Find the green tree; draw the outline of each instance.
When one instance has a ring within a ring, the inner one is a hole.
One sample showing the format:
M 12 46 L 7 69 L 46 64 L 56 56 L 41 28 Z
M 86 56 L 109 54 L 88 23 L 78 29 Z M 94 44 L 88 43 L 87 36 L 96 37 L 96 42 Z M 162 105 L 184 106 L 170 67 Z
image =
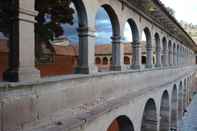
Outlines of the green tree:
M 36 3 L 36 10 L 40 11 L 36 19 L 38 23 L 36 25 L 36 32 L 37 40 L 40 41 L 44 41 L 53 40 L 54 37 L 59 37 L 57 36 L 63 35 L 63 30 L 61 26 L 61 24 L 63 24 L 67 23 L 72 25 L 73 23 L 73 18 L 74 10 L 71 6 L 70 8 L 71 2 L 71 0 L 37 0 Z
M 166 8 L 170 15 L 175 16 L 175 12 L 172 8 L 168 7 L 166 7 Z

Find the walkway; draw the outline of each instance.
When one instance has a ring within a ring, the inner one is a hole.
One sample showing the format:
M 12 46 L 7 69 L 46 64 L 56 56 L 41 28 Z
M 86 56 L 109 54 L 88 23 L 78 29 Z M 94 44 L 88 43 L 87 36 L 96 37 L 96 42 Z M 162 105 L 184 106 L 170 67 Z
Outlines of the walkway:
M 193 98 L 193 100 L 191 104 L 188 108 L 187 111 L 188 109 L 188 114 L 187 112 L 183 118 L 183 124 L 182 124 L 183 126 L 181 130 L 182 131 L 197 131 L 197 96 L 196 94 Z

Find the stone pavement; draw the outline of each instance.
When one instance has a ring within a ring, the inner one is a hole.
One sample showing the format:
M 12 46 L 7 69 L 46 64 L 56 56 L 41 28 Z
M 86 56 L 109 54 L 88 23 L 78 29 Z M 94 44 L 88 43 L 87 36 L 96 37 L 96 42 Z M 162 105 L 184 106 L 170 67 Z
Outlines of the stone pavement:
M 185 114 L 183 118 L 183 120 L 180 125 L 181 125 L 181 127 L 180 131 L 197 131 L 197 96 L 196 94 L 193 98 L 193 100 L 191 104 L 187 109 L 188 112 L 186 113 Z

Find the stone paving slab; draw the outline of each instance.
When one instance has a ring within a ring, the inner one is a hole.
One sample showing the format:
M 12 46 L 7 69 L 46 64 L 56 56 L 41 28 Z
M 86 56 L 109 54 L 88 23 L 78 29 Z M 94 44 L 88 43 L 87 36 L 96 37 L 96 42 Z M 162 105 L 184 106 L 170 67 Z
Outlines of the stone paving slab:
M 188 111 L 183 118 L 182 126 L 180 130 L 181 131 L 197 131 L 197 96 L 196 94 L 193 98 L 193 100 L 191 104 L 188 108 L 187 111 Z

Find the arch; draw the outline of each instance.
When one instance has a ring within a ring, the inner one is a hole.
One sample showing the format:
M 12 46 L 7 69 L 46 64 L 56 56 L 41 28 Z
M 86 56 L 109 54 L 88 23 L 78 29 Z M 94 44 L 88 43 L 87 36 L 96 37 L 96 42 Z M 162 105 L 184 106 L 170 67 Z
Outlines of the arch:
M 103 63 L 108 66 L 110 62 L 112 64 L 111 68 L 110 66 L 107 67 L 105 71 L 115 70 L 119 70 L 120 68 L 117 67 L 118 61 L 120 64 L 120 60 L 118 54 L 119 53 L 120 53 L 120 47 L 115 45 L 120 44 L 120 38 L 121 40 L 120 33 L 120 26 L 118 17 L 115 11 L 112 7 L 112 6 L 108 4 L 104 4 L 99 7 L 97 12 L 96 14 L 96 18 L 103 17 L 104 19 L 108 24 L 102 24 L 105 26 L 110 30 L 101 30 L 100 26 L 98 19 L 96 22 L 96 28 L 98 35 L 100 30 L 100 32 L 103 32 L 99 34 L 102 35 L 106 38 L 103 39 L 103 37 L 96 37 L 96 44 L 100 44 L 101 43 L 103 44 L 107 44 L 107 45 L 111 51 L 109 52 L 112 52 L 112 61 L 109 60 L 111 59 L 108 59 L 108 64 L 106 64 L 106 61 L 104 62 L 103 60 Z M 97 66 L 98 68 L 99 71 L 101 67 Z M 119 51 L 119 52 L 115 52 L 114 50 Z M 109 23 L 110 28 L 108 25 Z M 105 60 L 107 59 L 105 58 L 104 60 Z M 112 44 L 115 43 L 117 44 Z M 97 42 L 101 42 L 99 43 Z M 110 36 L 111 35 L 113 36 Z
M 113 8 L 109 5 L 107 4 L 105 4 L 100 7 L 103 7 L 109 16 L 112 26 L 112 30 L 113 36 L 120 36 L 120 26 L 118 17 L 116 13 Z
M 88 19 L 87 14 L 84 3 L 83 4 L 82 0 L 71 0 L 74 4 L 75 7 L 77 11 L 79 23 L 79 27 L 87 27 L 88 23 Z
M 130 18 L 130 19 L 127 20 L 127 21 L 129 24 L 131 29 L 133 40 L 134 43 L 139 42 L 139 31 L 137 26 L 134 20 Z
M 103 65 L 107 65 L 108 63 L 108 59 L 109 58 L 105 57 L 103 59 Z
M 120 116 L 114 120 L 110 125 L 107 130 L 108 131 L 134 131 L 134 127 L 133 124 L 127 116 Z
M 146 39 L 146 45 L 147 47 L 152 46 L 151 39 L 151 33 L 148 27 L 145 27 L 144 30 L 145 35 Z
M 153 58 L 152 51 L 153 53 L 152 48 L 151 37 L 151 33 L 148 27 L 146 27 L 144 28 L 142 33 L 144 33 L 146 41 L 145 44 L 141 43 L 142 45 L 142 53 L 141 58 L 143 55 L 143 53 L 146 57 L 146 61 L 145 62 L 147 63 L 141 63 L 147 65 L 144 67 L 148 68 L 152 68 L 153 59 L 152 56 Z
M 159 48 L 161 48 L 160 39 L 160 37 L 158 33 L 156 32 L 154 36 L 155 38 L 155 43 L 156 45 L 155 46 Z
M 177 59 L 176 57 L 177 61 L 177 65 L 178 64 L 180 63 L 179 56 L 180 58 L 179 54 L 180 56 L 179 44 L 177 44 Z
M 142 122 L 141 127 L 141 131 L 157 131 L 157 114 L 155 101 L 152 99 L 150 99 L 146 102 L 143 114 Z
M 169 114 L 170 114 L 169 111 L 170 113 L 169 102 L 169 95 L 166 89 L 162 95 L 161 99 L 160 112 L 160 131 L 169 131 L 169 119 L 170 121 Z
M 187 105 L 187 86 L 186 79 L 184 79 L 184 83 L 183 94 L 183 109 L 185 112 Z
M 161 62 L 161 58 L 160 49 L 161 51 L 160 37 L 158 33 L 155 33 L 154 38 L 155 38 L 155 42 L 156 54 L 156 59 L 154 60 L 157 60 L 152 62 L 158 65 L 156 66 L 160 66 Z
M 140 60 L 142 60 L 142 64 L 146 64 L 147 58 L 146 56 L 142 55 L 142 59 Z
M 162 42 L 163 51 L 162 55 L 163 53 L 162 58 L 162 65 L 164 65 L 164 67 L 167 63 L 167 53 L 166 55 L 167 49 L 167 42 L 166 37 L 163 37 Z
M 130 63 L 130 58 L 128 56 L 124 56 L 124 63 L 125 65 L 129 65 Z
M 179 85 L 178 96 L 178 120 L 181 120 L 182 119 L 183 111 L 183 89 L 182 80 Z
M 176 45 L 177 44 L 173 43 L 173 65 L 176 65 Z
M 172 94 L 171 103 L 171 130 L 176 130 L 177 128 L 177 118 L 178 104 L 178 93 L 176 83 L 173 87 L 172 93 L 171 96 Z
M 96 57 L 95 62 L 97 64 L 101 64 L 101 58 L 100 57 Z
M 168 45 L 168 61 L 169 65 L 172 65 L 172 44 L 171 40 L 169 40 Z

